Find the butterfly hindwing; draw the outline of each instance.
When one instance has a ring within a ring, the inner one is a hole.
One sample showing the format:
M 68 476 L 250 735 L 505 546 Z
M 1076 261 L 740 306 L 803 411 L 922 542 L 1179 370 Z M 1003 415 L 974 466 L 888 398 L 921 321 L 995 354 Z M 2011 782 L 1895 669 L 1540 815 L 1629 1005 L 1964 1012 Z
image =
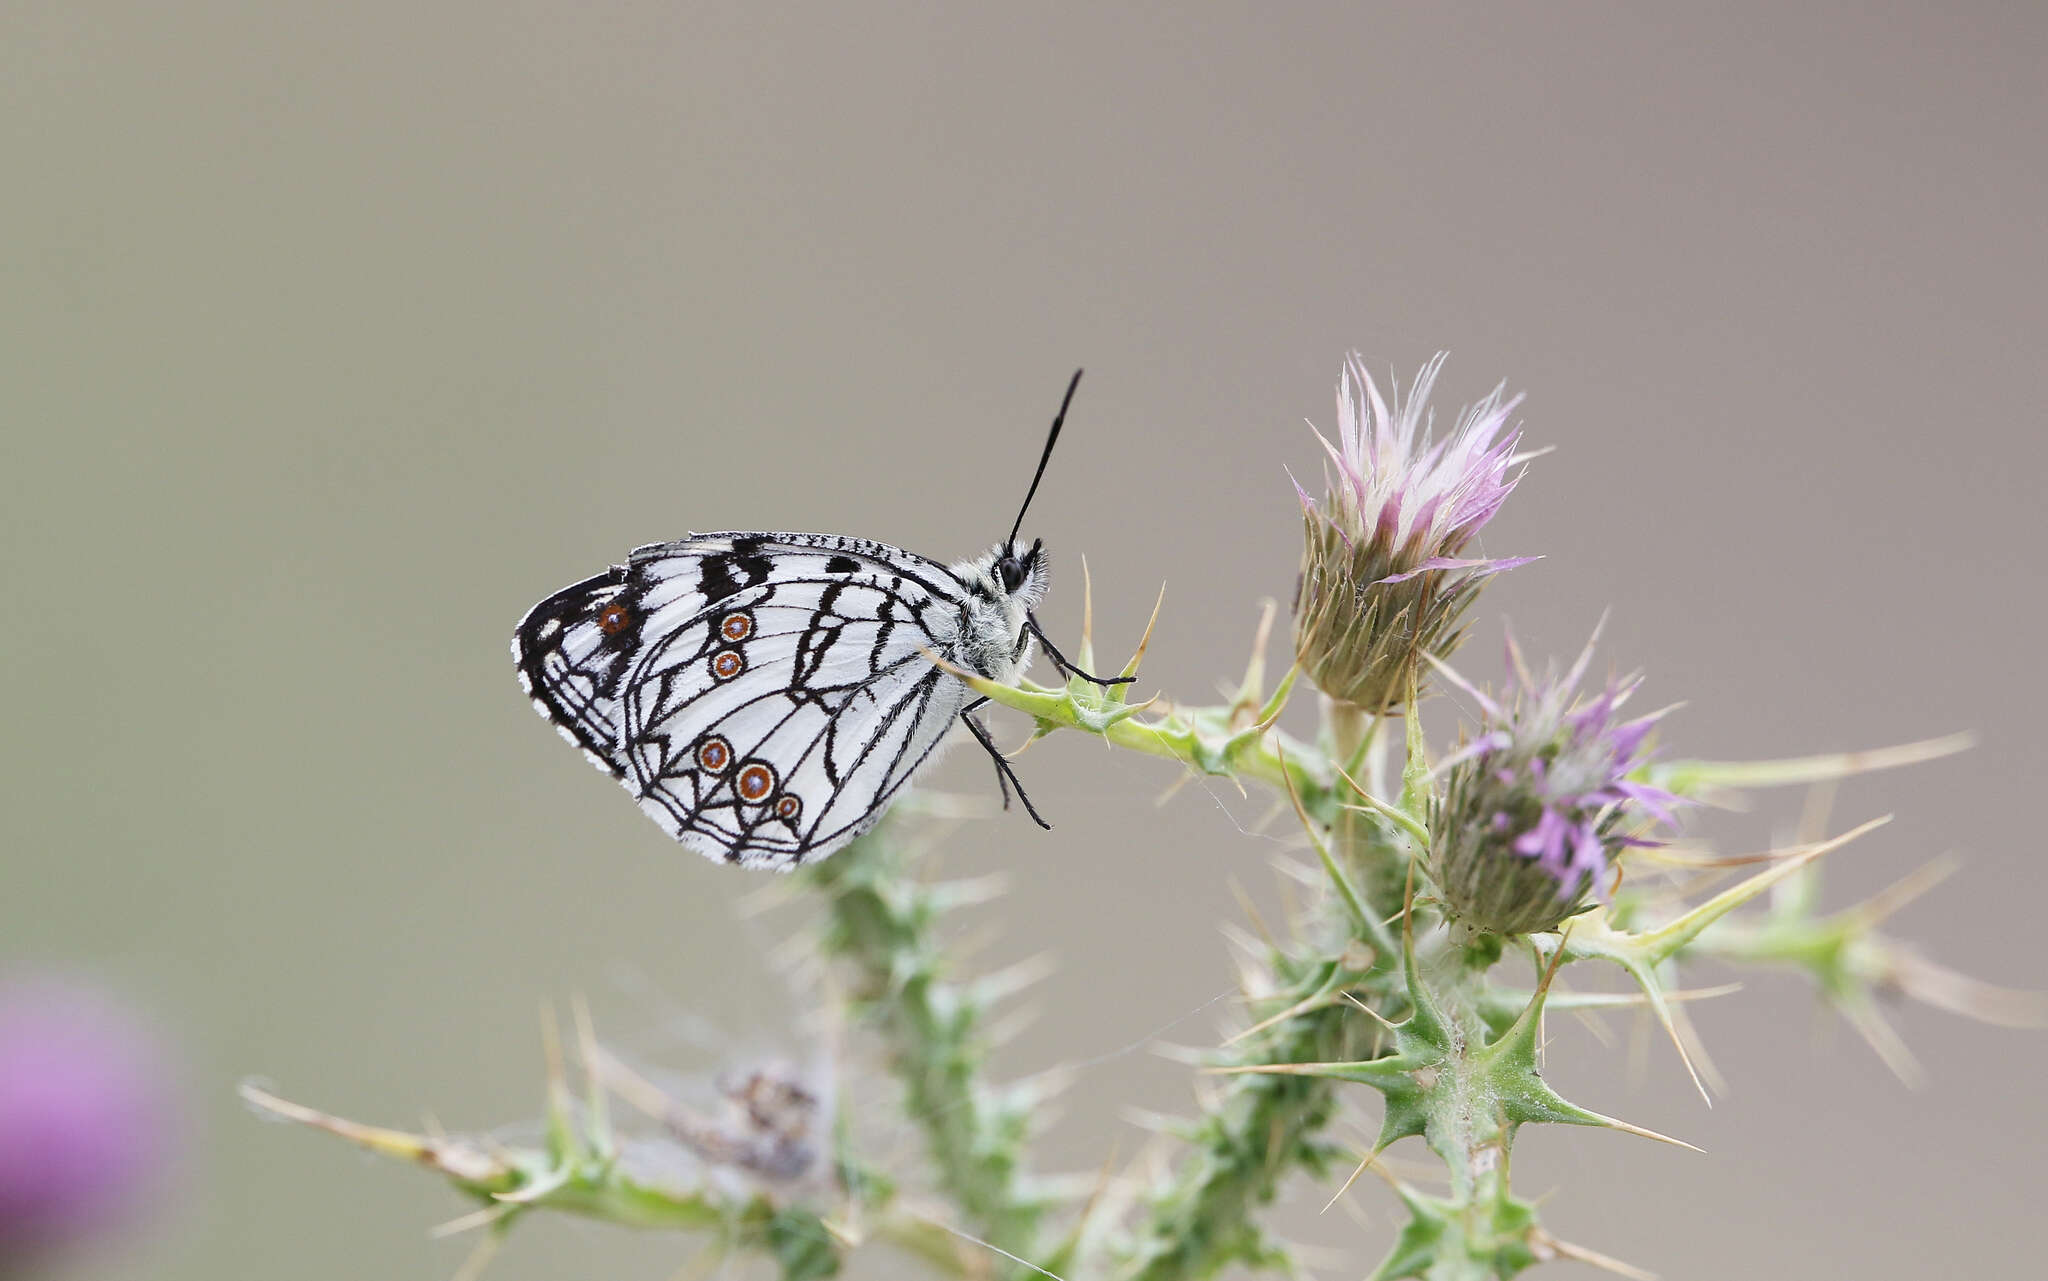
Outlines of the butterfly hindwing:
M 537 707 L 637 796 L 644 811 L 679 841 L 711 857 L 752 866 L 787 867 L 829 853 L 865 829 L 938 743 L 970 696 L 965 686 L 927 662 L 920 650 L 949 654 L 959 628 L 959 584 L 942 565 L 882 544 L 824 535 L 723 533 L 639 548 L 627 564 L 549 597 L 520 625 L 513 652 Z
M 556 593 L 529 611 L 516 630 L 511 649 L 522 686 L 538 710 L 594 763 L 617 779 L 626 776 L 626 765 L 619 751 L 618 694 L 622 679 L 638 648 L 637 630 L 623 625 L 629 614 L 619 612 L 627 581 L 627 569 L 617 566 Z

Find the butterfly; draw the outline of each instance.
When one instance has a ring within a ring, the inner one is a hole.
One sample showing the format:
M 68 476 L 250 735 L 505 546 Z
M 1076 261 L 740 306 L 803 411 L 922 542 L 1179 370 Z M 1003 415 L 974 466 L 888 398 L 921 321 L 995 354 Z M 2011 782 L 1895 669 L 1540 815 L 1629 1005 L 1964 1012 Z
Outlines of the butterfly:
M 1034 641 L 1061 670 L 1102 685 L 1117 684 L 1079 671 L 1048 639 L 1033 614 L 1050 582 L 1042 539 L 1020 546 L 1018 532 L 1054 448 L 1082 374 L 1076 371 L 1065 392 L 1013 528 L 1003 541 L 975 557 L 948 565 L 880 542 L 812 533 L 714 532 L 635 548 L 624 564 L 563 589 L 536 605 L 517 626 L 511 648 L 520 682 L 536 709 L 593 763 L 625 786 L 648 816 L 678 842 L 716 861 L 787 871 L 825 857 L 871 828 L 959 720 L 994 759 L 1005 808 L 1013 785 L 1035 823 L 1048 828 L 974 711 L 988 701 L 930 657 L 1001 683 L 1013 683 L 1029 666 Z

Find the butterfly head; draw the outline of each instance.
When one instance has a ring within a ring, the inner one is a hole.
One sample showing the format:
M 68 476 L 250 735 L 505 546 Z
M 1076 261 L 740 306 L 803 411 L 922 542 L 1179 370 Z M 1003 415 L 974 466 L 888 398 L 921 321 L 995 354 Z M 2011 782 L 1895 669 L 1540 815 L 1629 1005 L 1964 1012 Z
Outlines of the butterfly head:
M 995 549 L 996 555 L 992 568 L 993 578 L 1005 595 L 1013 597 L 1024 596 L 1027 609 L 1035 606 L 1043 596 L 1048 583 L 1048 567 L 1041 540 L 1034 540 L 1028 548 L 1020 550 L 1014 540 Z
M 1013 540 L 998 544 L 963 566 L 973 595 L 1007 616 L 1013 615 L 1020 619 L 1043 600 L 1049 585 L 1049 557 L 1045 554 L 1042 539 L 1023 545 Z
M 950 573 L 965 588 L 960 600 L 961 622 L 953 658 L 963 666 L 998 682 L 1012 682 L 1028 665 L 1031 613 L 1043 598 L 1049 584 L 1049 564 L 1041 543 L 1035 542 L 1024 548 L 1009 539 L 972 558 L 950 567 Z

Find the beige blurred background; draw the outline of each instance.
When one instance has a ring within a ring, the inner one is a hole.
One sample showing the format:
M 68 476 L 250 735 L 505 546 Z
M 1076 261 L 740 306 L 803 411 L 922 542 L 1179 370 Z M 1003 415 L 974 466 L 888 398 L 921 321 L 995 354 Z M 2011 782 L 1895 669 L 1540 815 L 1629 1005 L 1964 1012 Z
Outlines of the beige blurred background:
M 445 1278 L 468 1249 L 423 1232 L 466 1206 L 426 1177 L 248 1117 L 232 1093 L 242 1076 L 360 1118 L 485 1130 L 539 1111 L 538 1002 L 589 992 L 602 1030 L 647 1059 L 685 1066 L 778 1041 L 805 1005 L 764 956 L 803 916 L 731 917 L 758 881 L 675 849 L 531 714 L 511 677 L 505 638 L 529 603 L 645 542 L 728 526 L 848 531 L 950 558 L 1002 534 L 1067 372 L 1090 370 L 1030 525 L 1057 553 L 1050 622 L 1073 635 L 1085 552 L 1106 640 L 1130 642 L 1162 577 L 1170 590 L 1146 681 L 1197 698 L 1240 667 L 1259 598 L 1290 590 L 1298 527 L 1283 464 L 1311 477 L 1344 350 L 1403 373 L 1446 346 L 1445 409 L 1508 379 L 1546 456 L 1487 535 L 1490 552 L 1547 554 L 1492 589 L 1464 665 L 1493 677 L 1502 615 L 1539 651 L 1572 650 L 1606 608 L 1611 661 L 1650 670 L 1647 698 L 1689 700 L 1666 739 L 1688 755 L 1789 754 L 1976 729 L 1975 754 L 1845 788 L 1841 821 L 1896 809 L 1895 824 L 1836 859 L 1828 895 L 1845 904 L 1950 848 L 1969 866 L 1898 925 L 1969 972 L 2044 987 L 2041 642 L 2044 40 L 2039 5 L 996 6 L 8 4 L 0 10 L 0 394 L 7 658 L 0 960 L 87 968 L 137 994 L 179 1028 L 205 1135 L 155 1233 L 81 1276 Z M 1697 1011 L 1732 1089 L 1708 1111 L 1660 1041 L 1634 1078 L 1627 1051 L 1560 1023 L 1550 1070 L 1578 1100 L 1702 1144 L 1701 1157 L 1602 1133 L 1526 1135 L 1515 1173 L 1557 1232 L 1675 1277 L 2033 1275 L 2048 1038 L 1898 1010 L 1930 1079 L 1909 1092 L 1790 976 Z M 1041 1020 L 1002 1059 L 1011 1074 L 1123 1048 L 1230 986 L 1217 925 L 1238 918 L 1230 877 L 1272 896 L 1258 800 L 1194 786 L 1156 810 L 1164 766 L 1061 737 L 1019 763 L 1054 833 L 1011 815 L 957 839 L 948 870 L 1011 870 L 1016 891 L 957 930 L 1004 929 L 978 965 L 1053 950 Z M 1042 1169 L 1093 1170 L 1129 1107 L 1183 1108 L 1186 1069 L 1134 1052 L 1091 1065 L 1042 1145 Z M 551 1219 L 522 1227 L 490 1276 L 667 1278 L 687 1243 Z M 1363 1226 L 1297 1187 L 1292 1221 L 1334 1277 L 1362 1275 L 1392 1240 L 1390 1199 L 1362 1189 Z M 1734 848 L 1784 835 L 1800 798 L 1705 825 Z M 956 750 L 936 783 L 985 795 L 986 762 Z M 1210 1040 L 1221 1006 L 1170 1033 Z

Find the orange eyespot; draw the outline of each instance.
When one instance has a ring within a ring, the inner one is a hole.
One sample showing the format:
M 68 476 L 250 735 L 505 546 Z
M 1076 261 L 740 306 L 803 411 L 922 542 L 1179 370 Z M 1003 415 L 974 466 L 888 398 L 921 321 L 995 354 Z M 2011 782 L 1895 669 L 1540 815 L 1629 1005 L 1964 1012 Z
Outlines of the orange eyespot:
M 760 802 L 773 791 L 775 778 L 773 771 L 766 765 L 758 761 L 747 764 L 738 773 L 736 785 L 739 796 L 747 802 Z
M 715 773 L 722 773 L 731 762 L 730 748 L 727 742 L 721 738 L 714 736 L 703 741 L 699 746 L 696 753 L 699 766 L 708 772 Z
M 747 639 L 751 634 L 753 627 L 753 621 L 749 615 L 744 613 L 733 613 L 723 619 L 720 630 L 722 636 L 728 641 L 737 642 Z
M 801 811 L 801 801 L 796 795 L 785 795 L 775 804 L 775 812 L 778 817 L 785 820 L 794 820 Z
M 745 667 L 745 661 L 736 650 L 726 649 L 714 655 L 710 663 L 711 672 L 718 680 L 729 680 L 741 673 Z
M 615 635 L 623 631 L 633 623 L 631 612 L 623 605 L 616 601 L 605 606 L 597 615 L 597 624 L 606 635 Z

